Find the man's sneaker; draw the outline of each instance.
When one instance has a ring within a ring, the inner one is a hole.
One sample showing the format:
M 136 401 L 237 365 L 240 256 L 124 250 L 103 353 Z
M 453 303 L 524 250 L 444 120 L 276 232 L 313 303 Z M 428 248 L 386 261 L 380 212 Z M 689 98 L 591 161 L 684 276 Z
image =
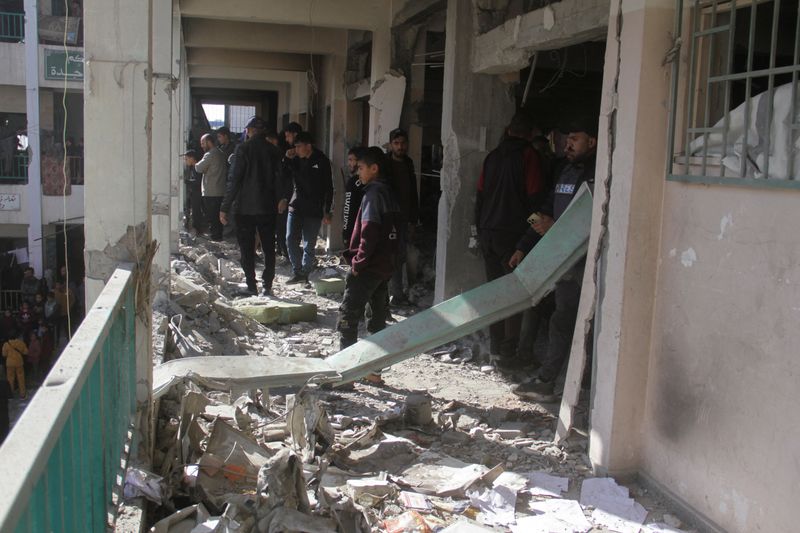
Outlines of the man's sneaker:
M 512 392 L 516 395 L 522 398 L 545 402 L 554 400 L 557 398 L 554 394 L 554 382 L 547 382 L 536 379 L 522 384 L 514 388 Z
M 294 274 L 294 276 L 285 283 L 290 284 L 294 284 L 307 283 L 309 278 L 305 275 L 301 274 Z
M 260 295 L 262 297 L 271 297 L 272 295 L 272 289 L 267 287 L 265 287 L 261 290 Z

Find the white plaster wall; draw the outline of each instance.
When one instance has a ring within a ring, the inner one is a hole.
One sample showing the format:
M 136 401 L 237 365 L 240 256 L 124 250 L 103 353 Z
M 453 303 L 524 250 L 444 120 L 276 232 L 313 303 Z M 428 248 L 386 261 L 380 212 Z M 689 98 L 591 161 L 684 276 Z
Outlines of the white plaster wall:
M 28 213 L 27 205 L 28 206 L 26 189 L 26 185 L 2 185 L 0 188 L 0 194 L 20 194 L 20 211 L 0 211 L 0 226 L 11 224 L 24 225 L 26 228 L 28 224 L 27 211 Z
M 4 85 L 14 85 L 24 87 L 26 78 L 25 73 L 25 47 L 24 43 L 0 43 L 0 72 L 2 72 L 2 76 L 0 80 Z
M 2 85 L 0 88 L 0 112 L 13 113 L 26 113 L 26 101 L 25 88 L 24 86 Z M 3 82 L 6 81 L 5 76 L 3 76 Z
M 69 224 L 80 223 L 80 218 L 84 216 L 84 186 L 79 186 L 73 185 L 72 190 L 70 195 L 66 196 L 66 204 L 61 196 L 42 196 L 42 212 L 43 224 L 49 224 L 62 221 L 66 219 Z
M 61 196 L 42 196 L 42 224 L 49 224 L 63 220 L 66 211 L 66 219 L 71 223 L 77 223 L 79 218 L 84 216 L 84 186 L 72 186 L 72 193 L 66 197 L 66 207 Z M 27 191 L 25 185 L 0 185 L 0 194 L 20 194 L 20 211 L 0 211 L 0 225 L 13 224 L 28 226 L 28 210 Z
M 642 471 L 728 531 L 753 532 L 797 531 L 797 499 L 800 492 L 800 400 L 798 348 L 800 341 L 800 237 L 796 229 L 800 191 L 716 187 L 666 183 L 660 268 L 643 437 Z

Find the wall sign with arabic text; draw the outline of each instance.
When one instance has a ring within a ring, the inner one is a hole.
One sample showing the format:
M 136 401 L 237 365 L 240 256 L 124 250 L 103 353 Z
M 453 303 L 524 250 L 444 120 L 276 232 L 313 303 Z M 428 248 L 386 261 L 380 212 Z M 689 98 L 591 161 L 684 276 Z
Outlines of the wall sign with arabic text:
M 46 80 L 58 80 L 77 81 L 83 81 L 84 77 L 84 54 L 82 50 L 66 51 L 46 48 L 44 51 L 44 76 Z
M 20 211 L 21 209 L 20 194 L 0 194 L 0 211 Z

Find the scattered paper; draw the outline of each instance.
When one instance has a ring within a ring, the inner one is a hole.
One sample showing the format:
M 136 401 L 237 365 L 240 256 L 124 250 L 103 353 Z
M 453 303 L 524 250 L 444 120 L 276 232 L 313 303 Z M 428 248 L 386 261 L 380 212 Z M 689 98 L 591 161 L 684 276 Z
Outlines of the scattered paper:
M 438 533 L 490 533 L 494 530 L 487 529 L 466 520 L 463 520 L 450 525 Z
M 530 488 L 527 492 L 534 496 L 553 497 L 560 498 L 562 494 L 568 491 L 569 483 L 569 479 L 552 475 L 544 472 L 532 472 L 527 475 Z
M 399 496 L 399 501 L 407 508 L 421 510 L 431 510 L 431 504 L 424 495 L 406 491 L 402 491 Z
M 480 510 L 482 522 L 488 525 L 508 526 L 516 522 L 515 512 L 517 492 L 511 488 L 500 485 L 490 489 L 485 489 L 478 491 L 472 491 L 467 494 L 473 506 Z
M 530 502 L 530 509 L 539 514 L 535 516 L 522 518 L 517 520 L 517 525 L 511 527 L 512 533 L 584 533 L 592 528 L 591 523 L 587 520 L 579 503 L 575 500 L 561 499 L 546 500 Z
M 425 452 L 418 459 L 424 462 L 414 464 L 402 471 L 396 481 L 402 485 L 412 488 L 416 492 L 429 495 L 445 496 L 463 496 L 466 490 L 488 472 L 488 468 L 482 465 L 464 463 L 454 458 Z
M 123 489 L 123 495 L 125 499 L 130 499 L 138 497 L 143 497 L 159 505 L 162 505 L 164 492 L 163 478 L 142 469 L 134 468 L 129 468 L 126 472 Z
M 638 533 L 647 515 L 647 511 L 639 504 L 629 497 L 629 492 L 627 488 L 618 485 L 613 478 L 590 478 L 583 481 L 581 489 L 581 505 L 585 507 L 594 507 L 592 514 L 592 521 L 597 525 L 601 525 L 621 533 Z
M 502 486 L 507 487 L 516 491 L 519 492 L 524 490 L 528 484 L 528 480 L 525 476 L 512 472 L 502 472 L 495 480 L 493 483 L 493 487 Z

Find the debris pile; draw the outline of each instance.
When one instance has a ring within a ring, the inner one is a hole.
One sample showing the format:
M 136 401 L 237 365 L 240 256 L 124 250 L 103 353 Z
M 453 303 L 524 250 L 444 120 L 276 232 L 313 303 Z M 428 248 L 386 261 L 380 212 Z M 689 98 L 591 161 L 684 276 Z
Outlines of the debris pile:
M 622 487 L 610 478 L 594 478 L 588 458 L 586 436 L 577 432 L 557 445 L 552 442 L 554 417 L 546 408 L 513 400 L 507 383 L 492 368 L 483 334 L 474 334 L 383 371 L 386 387 L 359 382 L 348 388 L 325 388 L 321 359 L 337 351 L 333 333 L 345 271 L 334 257 L 320 258 L 321 267 L 311 277 L 309 285 L 284 285 L 292 271 L 279 262 L 273 298 L 236 298 L 243 282 L 232 243 L 199 242 L 181 248 L 182 256 L 172 262 L 172 299 L 156 302 L 154 314 L 155 344 L 162 347 L 154 376 L 157 417 L 156 447 L 150 470 L 128 469 L 124 494 L 149 500 L 148 525 L 155 533 L 346 532 L 430 533 L 619 531 L 624 532 L 681 532 L 682 523 L 640 486 Z M 411 300 L 430 303 L 433 272 L 428 265 L 418 268 L 420 281 L 410 291 Z M 275 374 L 275 364 L 288 374 L 303 376 L 295 382 L 268 383 L 266 378 Z M 312 306 L 291 312 L 267 307 L 278 302 Z
M 566 531 L 677 532 L 682 530 L 664 523 L 643 525 L 649 512 L 611 478 L 592 478 L 585 453 L 586 439 L 579 435 L 558 446 L 543 437 L 542 425 L 497 407 L 483 411 L 457 402 L 439 402 L 423 392 L 388 391 L 358 382 L 353 390 L 328 390 L 311 383 L 292 393 L 271 395 L 265 390 L 227 392 L 188 377 L 175 383 L 160 400 L 160 419 L 154 472 L 130 476 L 145 495 L 155 493 L 152 532 L 200 531 L 246 533 L 260 531 L 358 532 L 381 531 L 399 533 L 444 531 L 451 533 L 490 531 L 533 532 Z M 152 488 L 159 481 L 163 490 Z

